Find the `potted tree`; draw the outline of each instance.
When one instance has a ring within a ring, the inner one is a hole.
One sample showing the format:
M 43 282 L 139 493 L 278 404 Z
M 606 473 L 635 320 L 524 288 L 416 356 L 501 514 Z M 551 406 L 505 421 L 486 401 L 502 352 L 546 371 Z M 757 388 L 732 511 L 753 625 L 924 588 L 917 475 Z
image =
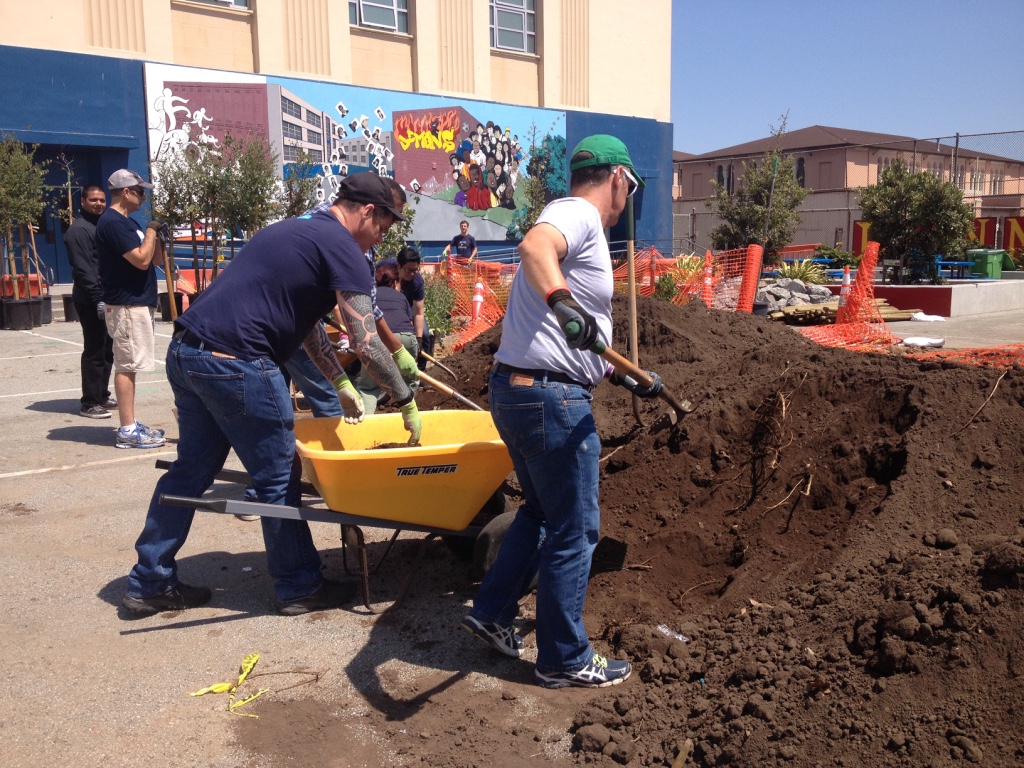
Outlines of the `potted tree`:
M 27 147 L 11 135 L 4 135 L 0 141 L 0 236 L 3 240 L 3 282 L 2 287 L 3 325 L 5 329 L 25 330 L 33 327 L 33 302 L 37 307 L 41 323 L 42 297 L 32 298 L 29 260 L 28 239 L 23 235 L 17 247 L 22 249 L 21 269 L 25 282 L 18 270 L 13 232 L 38 219 L 44 208 L 44 182 L 46 163 L 35 163 L 34 156 L 37 146 Z M 43 275 L 39 275 L 40 287 Z

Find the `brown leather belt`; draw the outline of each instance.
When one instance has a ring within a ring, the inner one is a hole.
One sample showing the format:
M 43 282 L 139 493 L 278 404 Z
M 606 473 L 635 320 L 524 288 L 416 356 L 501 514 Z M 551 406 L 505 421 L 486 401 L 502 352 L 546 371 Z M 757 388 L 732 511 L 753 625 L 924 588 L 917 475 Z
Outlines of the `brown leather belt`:
M 594 391 L 597 386 L 584 384 L 573 379 L 564 373 L 542 369 L 529 369 L 517 367 L 498 362 L 495 367 L 496 372 L 514 374 L 518 374 L 540 380 L 544 380 L 578 386 L 590 392 Z

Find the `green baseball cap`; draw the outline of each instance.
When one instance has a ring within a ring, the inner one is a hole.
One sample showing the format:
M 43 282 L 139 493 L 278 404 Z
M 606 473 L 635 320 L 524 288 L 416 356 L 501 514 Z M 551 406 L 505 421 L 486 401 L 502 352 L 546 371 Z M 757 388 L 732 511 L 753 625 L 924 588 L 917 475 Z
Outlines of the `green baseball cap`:
M 641 188 L 645 187 L 645 183 L 634 167 L 625 144 L 616 137 L 605 134 L 596 134 L 587 137 L 580 141 L 573 150 L 571 158 L 584 151 L 590 153 L 593 157 L 571 162 L 570 171 L 592 166 L 617 165 L 625 166 L 632 172 Z

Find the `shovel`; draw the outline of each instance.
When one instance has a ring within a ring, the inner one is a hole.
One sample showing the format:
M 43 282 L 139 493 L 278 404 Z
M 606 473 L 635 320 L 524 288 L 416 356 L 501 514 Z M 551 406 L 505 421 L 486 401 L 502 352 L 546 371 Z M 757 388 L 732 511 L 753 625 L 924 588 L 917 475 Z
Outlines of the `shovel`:
M 420 371 L 420 379 L 427 384 L 443 393 L 453 397 L 459 402 L 473 409 L 480 411 L 484 410 L 483 408 L 459 393 L 452 388 Z
M 643 370 L 607 346 L 599 338 L 588 349 L 613 365 L 617 371 L 628 375 L 644 386 L 650 386 L 654 380 Z M 688 400 L 680 401 L 663 387 L 658 396 L 673 408 L 664 415 L 672 426 L 676 425 L 681 417 L 694 411 L 696 407 Z M 567 326 L 567 336 L 571 328 Z
M 440 362 L 432 356 L 420 350 L 419 354 L 423 356 L 427 360 L 438 366 L 445 371 L 451 375 L 454 379 L 458 380 L 458 378 L 454 372 L 449 368 Z

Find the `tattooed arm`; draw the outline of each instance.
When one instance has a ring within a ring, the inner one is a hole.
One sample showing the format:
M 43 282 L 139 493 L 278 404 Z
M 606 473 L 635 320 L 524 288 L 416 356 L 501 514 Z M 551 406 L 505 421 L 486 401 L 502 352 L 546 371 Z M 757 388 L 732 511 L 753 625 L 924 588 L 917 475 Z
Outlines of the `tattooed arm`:
M 338 306 L 342 312 L 344 326 L 348 329 L 353 351 L 370 375 L 390 396 L 397 405 L 410 399 L 412 394 L 395 363 L 390 352 L 377 331 L 369 295 L 351 292 L 337 292 Z
M 332 382 L 345 372 L 338 360 L 333 347 L 322 324 L 318 322 L 303 341 L 303 346 L 310 358 L 327 379 Z

